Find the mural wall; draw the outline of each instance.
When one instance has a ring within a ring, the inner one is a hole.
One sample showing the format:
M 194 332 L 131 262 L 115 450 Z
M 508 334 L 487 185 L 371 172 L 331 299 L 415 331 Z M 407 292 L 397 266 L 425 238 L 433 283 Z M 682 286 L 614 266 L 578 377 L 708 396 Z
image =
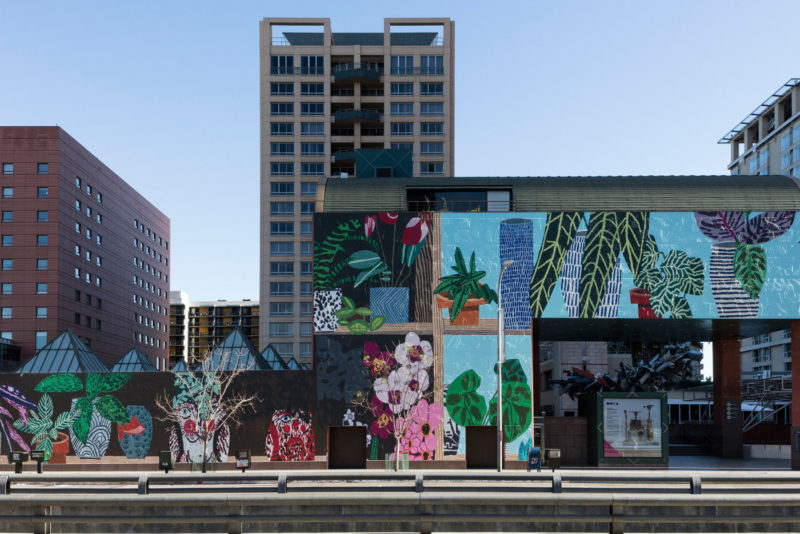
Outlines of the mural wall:
M 311 420 L 317 406 L 314 396 L 314 373 L 310 371 L 247 371 L 238 375 L 227 394 L 245 392 L 259 397 L 254 410 L 244 412 L 239 427 L 231 423 L 220 424 L 222 413 L 216 407 L 215 397 L 187 373 L 131 373 L 24 375 L 7 373 L 0 376 L 0 455 L 12 450 L 42 449 L 51 462 L 62 462 L 67 454 L 89 459 L 116 456 L 139 458 L 157 455 L 160 450 L 172 450 L 178 462 L 202 462 L 205 437 L 208 436 L 207 460 L 224 461 L 236 448 L 249 449 L 254 456 L 266 455 L 273 460 L 312 460 L 315 454 L 315 437 L 323 436 L 320 449 L 324 450 L 324 431 L 314 429 Z M 158 397 L 164 399 L 169 413 L 156 406 Z M 214 379 L 205 383 L 214 389 Z
M 531 320 L 538 318 L 654 318 L 800 318 L 800 272 L 794 267 L 800 254 L 800 233 L 794 225 L 795 212 L 668 212 L 438 213 L 381 213 L 315 214 L 314 301 L 315 364 L 318 368 L 318 394 L 338 402 L 342 421 L 370 425 L 379 418 L 381 406 L 376 404 L 375 413 L 354 410 L 353 398 L 375 396 L 375 377 L 363 376 L 376 354 L 387 353 L 410 331 L 430 344 L 434 359 L 428 379 L 432 383 L 435 415 L 441 403 L 442 421 L 437 430 L 437 450 L 446 455 L 464 452 L 463 425 L 495 423 L 497 301 L 502 297 L 505 311 L 508 393 L 504 392 L 504 414 L 510 414 L 506 431 L 510 453 L 523 452 L 530 439 Z M 511 260 L 499 296 L 496 286 L 502 263 Z M 378 457 L 387 448 L 379 444 Z

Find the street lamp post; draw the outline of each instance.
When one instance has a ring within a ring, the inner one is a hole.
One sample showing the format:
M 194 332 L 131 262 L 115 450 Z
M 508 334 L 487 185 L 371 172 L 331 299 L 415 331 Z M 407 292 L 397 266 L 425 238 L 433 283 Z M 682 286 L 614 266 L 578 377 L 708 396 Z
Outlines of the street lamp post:
M 502 407 L 502 365 L 505 359 L 504 322 L 504 314 L 502 306 L 502 278 L 505 271 L 509 266 L 513 264 L 513 260 L 508 260 L 503 262 L 498 281 L 498 356 L 497 365 L 498 369 L 497 374 L 498 378 L 497 391 L 497 469 L 499 473 L 502 469 L 503 461 L 503 435 L 502 416 L 503 412 Z

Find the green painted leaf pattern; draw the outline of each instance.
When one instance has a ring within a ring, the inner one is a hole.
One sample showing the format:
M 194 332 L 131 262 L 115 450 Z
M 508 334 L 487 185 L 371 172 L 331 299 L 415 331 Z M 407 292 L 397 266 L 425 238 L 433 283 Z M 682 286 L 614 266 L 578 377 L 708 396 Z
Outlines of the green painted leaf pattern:
M 503 362 L 503 377 L 502 375 L 503 382 L 518 382 L 527 383 L 527 376 L 519 360 L 517 359 L 510 359 Z M 497 365 L 495 362 L 493 369 L 495 374 L 497 374 Z
M 485 398 L 476 392 L 481 382 L 480 376 L 473 370 L 467 370 L 454 379 L 448 388 L 445 404 L 451 417 L 456 424 L 462 426 L 482 424 L 487 409 Z
M 53 443 L 49 436 L 40 441 L 38 446 L 39 450 L 43 450 L 45 454 L 45 459 L 47 462 L 51 458 L 53 451 Z
M 342 300 L 343 308 L 349 309 L 353 309 L 357 306 L 355 306 L 355 301 L 351 298 L 346 296 L 342 296 Z
M 474 370 L 470 369 L 458 375 L 448 387 L 448 393 L 452 393 L 475 392 L 480 386 L 481 382 L 481 378 Z
M 503 438 L 505 443 L 512 442 L 530 428 L 531 418 L 531 390 L 527 384 L 519 382 L 503 382 Z M 489 412 L 489 425 L 497 425 L 497 401 L 496 397 L 490 401 Z
M 674 303 L 672 308 L 670 317 L 674 319 L 685 319 L 693 317 L 691 311 L 688 301 L 685 297 L 679 297 Z
M 647 239 L 649 236 L 649 212 L 619 212 L 616 214 L 618 231 L 622 254 L 635 280 L 639 272 L 646 246 Z
M 130 418 L 127 414 L 124 407 L 120 401 L 111 395 L 106 395 L 96 400 L 95 408 L 99 414 L 112 422 L 120 424 L 125 424 L 129 422 Z
M 767 258 L 764 250 L 761 246 L 739 242 L 736 248 L 733 261 L 735 277 L 751 299 L 758 299 L 765 280 L 767 267 Z
M 481 395 L 475 392 L 455 393 L 448 392 L 445 403 L 449 414 L 452 420 L 459 426 L 478 425 L 482 424 L 484 418 L 487 411 L 485 398 Z
M 37 408 L 38 415 L 40 418 L 48 420 L 52 418 L 53 412 L 53 404 L 50 395 L 44 393 L 39 401 Z
M 680 292 L 690 294 L 697 295 L 702 294 L 704 281 L 704 267 L 702 261 L 698 258 L 688 256 L 684 251 L 672 250 L 665 259 L 661 267 L 661 272 L 665 278 L 675 281 L 679 283 Z
M 379 275 L 383 270 L 387 268 L 386 264 L 380 260 L 379 263 L 375 265 L 368 269 L 362 270 L 356 278 L 353 287 L 358 287 L 362 283 L 366 281 L 370 278 L 374 276 Z
M 379 255 L 375 252 L 370 250 L 362 250 L 355 252 L 348 258 L 347 262 L 349 266 L 357 270 L 364 270 L 369 269 L 381 262 Z
M 75 374 L 59 374 L 51 375 L 41 380 L 34 389 L 38 392 L 49 393 L 69 393 L 79 391 L 83 388 L 83 383 Z
M 348 329 L 354 334 L 358 335 L 362 335 L 369 331 L 369 324 L 363 319 L 357 319 L 352 321 L 347 324 Z
M 77 418 L 79 414 L 70 412 L 62 412 L 56 419 L 54 426 L 55 430 L 61 430 L 65 429 L 69 427 L 74 423 Z
M 680 288 L 680 282 L 672 279 L 661 279 L 655 286 L 651 292 L 650 300 L 652 308 L 655 314 L 664 317 L 672 310 L 678 299 L 683 298 Z
M 353 283 L 353 287 L 357 287 L 371 278 L 380 274 L 386 268 L 386 264 L 381 261 L 371 267 L 360 272 L 356 278 L 355 282 Z
M 73 431 L 80 442 L 85 444 L 88 437 L 91 419 L 93 414 L 93 407 L 91 402 L 86 398 L 79 398 L 76 403 L 74 409 L 79 414 L 72 426 Z
M 613 212 L 594 212 L 590 218 L 582 264 L 582 271 L 579 292 L 580 318 L 593 318 L 602 300 L 609 279 L 618 259 L 621 247 L 617 227 L 617 214 Z
M 548 214 L 541 246 L 529 287 L 529 299 L 533 318 L 541 317 L 550 298 L 563 266 L 566 255 L 574 239 L 581 221 L 582 212 L 552 212 Z
M 381 315 L 373 317 L 370 323 L 370 330 L 375 331 L 382 327 L 386 322 L 386 317 Z
M 648 268 L 640 269 L 639 277 L 635 284 L 639 287 L 647 291 L 652 291 L 655 286 L 661 279 L 661 274 L 657 268 Z

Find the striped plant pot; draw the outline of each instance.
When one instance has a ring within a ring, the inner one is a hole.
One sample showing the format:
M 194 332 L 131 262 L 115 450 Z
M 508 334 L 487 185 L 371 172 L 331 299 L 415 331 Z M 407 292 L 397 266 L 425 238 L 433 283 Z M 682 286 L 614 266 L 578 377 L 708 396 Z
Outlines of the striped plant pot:
M 561 273 L 561 289 L 565 304 L 570 318 L 578 318 L 580 311 L 579 294 L 583 258 L 586 240 L 586 230 L 579 230 L 567 253 Z M 595 314 L 595 318 L 617 318 L 621 288 L 621 265 L 618 259 L 608 281 L 604 295 Z
M 737 242 L 730 241 L 728 242 L 712 242 L 710 264 L 710 282 L 719 317 L 724 318 L 754 318 L 758 316 L 759 306 L 759 301 L 750 298 L 742 288 L 735 276 L 733 261 Z
M 374 317 L 380 315 L 386 317 L 386 323 L 409 323 L 409 288 L 405 287 L 372 287 L 369 289 L 370 295 L 370 309 Z

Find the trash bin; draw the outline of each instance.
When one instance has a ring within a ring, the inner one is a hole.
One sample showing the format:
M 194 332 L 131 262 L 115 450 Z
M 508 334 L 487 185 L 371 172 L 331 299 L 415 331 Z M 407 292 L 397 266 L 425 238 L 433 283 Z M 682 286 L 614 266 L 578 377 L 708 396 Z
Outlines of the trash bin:
M 561 467 L 561 462 L 560 449 L 546 449 L 545 454 L 547 466 L 553 470 Z
M 527 471 L 530 472 L 535 468 L 537 471 L 541 471 L 541 449 L 538 447 L 531 447 L 528 451 L 528 462 Z

